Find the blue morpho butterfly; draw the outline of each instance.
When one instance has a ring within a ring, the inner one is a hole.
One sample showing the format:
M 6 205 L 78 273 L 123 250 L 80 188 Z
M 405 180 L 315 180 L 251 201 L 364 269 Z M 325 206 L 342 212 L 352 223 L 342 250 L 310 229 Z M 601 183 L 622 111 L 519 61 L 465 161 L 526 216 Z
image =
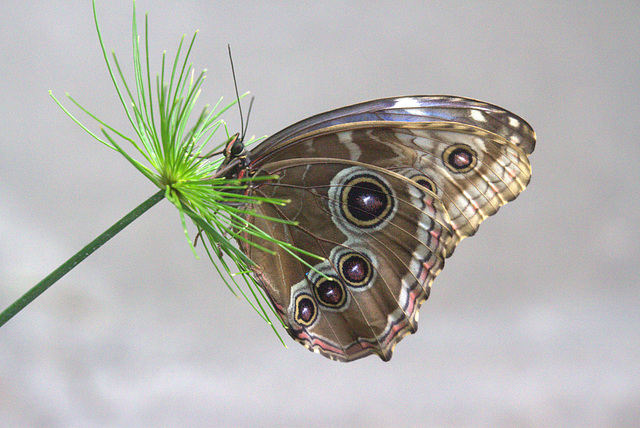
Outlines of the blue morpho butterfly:
M 254 263 L 254 276 L 266 293 L 290 335 L 309 349 L 334 360 L 349 361 L 375 354 L 388 361 L 397 342 L 417 330 L 418 310 L 429 294 L 431 284 L 461 239 L 474 234 L 482 221 L 521 193 L 530 180 L 531 169 L 528 157 L 535 148 L 535 133 L 529 124 L 521 118 L 497 106 L 470 99 L 447 96 L 410 96 L 375 100 L 338 109 L 311 117 L 280 131 L 248 152 L 240 139 L 232 140 L 225 149 L 225 159 L 218 175 L 230 178 L 276 175 L 277 179 L 251 182 L 246 194 L 292 200 L 288 205 L 248 204 L 245 208 L 263 216 L 296 221 L 297 227 L 270 221 L 248 214 L 245 219 L 277 239 L 326 258 L 323 262 L 309 258 L 312 269 L 272 243 L 247 235 L 248 239 L 273 251 L 275 255 L 262 251 L 257 247 L 240 242 L 241 249 Z

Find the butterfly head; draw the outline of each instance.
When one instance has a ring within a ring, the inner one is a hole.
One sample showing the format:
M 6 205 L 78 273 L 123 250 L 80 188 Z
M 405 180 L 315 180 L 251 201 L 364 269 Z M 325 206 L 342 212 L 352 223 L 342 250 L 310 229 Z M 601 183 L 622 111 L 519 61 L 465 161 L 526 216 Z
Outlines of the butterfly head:
M 246 157 L 246 150 L 240 133 L 237 133 L 231 137 L 226 144 L 223 152 L 225 159 L 223 164 L 227 164 L 234 159 L 238 158 L 242 158 Z
M 224 159 L 218 170 L 218 176 L 223 176 L 229 178 L 242 178 L 246 173 L 249 162 L 248 156 L 249 152 L 246 148 L 243 141 L 243 137 L 240 133 L 236 133 L 227 142 L 223 151 Z

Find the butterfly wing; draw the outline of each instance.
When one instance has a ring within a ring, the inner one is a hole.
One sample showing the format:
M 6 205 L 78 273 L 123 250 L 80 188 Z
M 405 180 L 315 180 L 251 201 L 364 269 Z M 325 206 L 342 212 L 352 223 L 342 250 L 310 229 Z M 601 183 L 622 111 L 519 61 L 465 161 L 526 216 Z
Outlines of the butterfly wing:
M 260 159 L 267 164 L 297 157 L 301 163 L 310 158 L 330 156 L 339 159 L 346 159 L 380 167 L 397 172 L 421 184 L 436 194 L 443 202 L 450 218 L 451 227 L 457 237 L 448 249 L 448 256 L 460 240 L 475 233 L 483 220 L 497 212 L 501 206 L 517 197 L 525 188 L 531 178 L 531 168 L 527 154 L 522 147 L 496 134 L 475 126 L 448 122 L 358 122 L 332 126 L 307 133 L 278 144 Z
M 304 255 L 297 255 L 309 265 L 304 264 L 290 252 L 266 240 L 246 235 L 246 239 L 272 251 L 272 254 L 244 242 L 241 247 L 256 264 L 255 274 L 291 336 L 310 349 L 334 360 L 351 361 L 374 353 L 388 361 L 396 343 L 404 336 L 416 331 L 419 307 L 428 295 L 431 283 L 443 266 L 447 242 L 451 238 L 446 211 L 436 196 L 414 181 L 391 171 L 353 161 L 322 158 L 300 160 L 295 159 L 266 164 L 258 173 L 268 175 L 277 175 L 279 179 L 258 183 L 253 190 L 255 195 L 292 200 L 284 206 L 261 204 L 250 207 L 255 214 L 246 219 L 272 236 L 291 245 L 325 258 L 323 262 Z M 261 215 L 297 222 L 296 226 L 265 220 Z
M 276 256 L 244 242 L 241 247 L 256 264 L 255 273 L 291 335 L 307 347 L 333 359 L 348 361 L 374 353 L 387 361 L 397 341 L 416 330 L 418 309 L 428 295 L 431 283 L 460 240 L 475 233 L 481 222 L 519 194 L 529 182 L 531 172 L 528 156 L 535 148 L 535 133 L 524 120 L 498 107 L 468 99 L 447 97 L 408 97 L 373 101 L 314 116 L 275 134 L 250 152 L 249 168 L 253 174 L 278 175 L 278 180 L 254 183 L 250 193 L 291 200 L 285 207 L 266 204 L 249 206 L 258 216 L 247 216 L 248 220 L 275 238 L 325 258 L 324 262 L 303 258 L 304 264 L 289 252 L 266 241 L 247 235 L 248 240 L 270 249 Z M 265 220 L 261 216 L 297 221 L 297 227 Z M 371 227 L 386 206 L 390 208 L 383 220 Z
M 253 150 L 254 158 L 257 163 L 265 163 L 260 160 L 262 156 L 279 150 L 278 146 L 285 145 L 294 138 L 316 130 L 348 123 L 381 121 L 386 122 L 442 122 L 472 125 L 501 136 L 508 141 L 521 147 L 527 154 L 531 154 L 535 147 L 535 133 L 530 125 L 522 118 L 498 106 L 469 98 L 445 96 L 410 96 L 374 100 L 349 106 L 312 116 L 288 127 L 273 135 Z

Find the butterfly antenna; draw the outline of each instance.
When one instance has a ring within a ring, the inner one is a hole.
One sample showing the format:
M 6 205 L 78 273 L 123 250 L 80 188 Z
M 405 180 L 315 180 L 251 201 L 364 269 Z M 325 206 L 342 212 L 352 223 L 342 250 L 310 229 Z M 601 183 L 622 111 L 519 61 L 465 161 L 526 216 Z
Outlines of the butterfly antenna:
M 247 129 L 248 129 L 249 125 L 250 114 L 252 110 L 252 106 L 255 99 L 254 95 L 253 97 L 252 95 L 250 102 L 250 104 L 248 110 L 246 121 L 246 129 L 244 130 L 245 134 Z M 244 138 L 244 135 L 243 136 Z
M 240 141 L 243 141 L 246 131 L 244 126 L 244 122 L 240 99 L 235 71 L 230 44 L 228 44 L 228 50 L 231 67 L 235 90 L 238 105 L 240 116 L 241 126 L 241 130 L 239 138 Z M 248 117 L 247 122 L 248 124 Z M 250 108 L 251 110 L 251 105 Z

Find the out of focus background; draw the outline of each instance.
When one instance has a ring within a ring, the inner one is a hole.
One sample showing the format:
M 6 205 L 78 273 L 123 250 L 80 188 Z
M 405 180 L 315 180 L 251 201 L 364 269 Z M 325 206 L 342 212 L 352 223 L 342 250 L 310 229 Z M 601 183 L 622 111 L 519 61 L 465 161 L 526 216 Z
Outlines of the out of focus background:
M 419 332 L 401 342 L 389 364 L 374 357 L 343 365 L 312 354 L 285 336 L 287 350 L 247 303 L 231 295 L 201 250 L 196 260 L 185 241 L 177 211 L 165 200 L 107 244 L 0 329 L 0 426 L 570 426 L 632 426 L 640 423 L 640 101 L 640 4 L 636 2 L 324 2 L 320 3 L 159 1 L 137 1 L 139 21 L 149 12 L 151 54 L 156 65 L 163 50 L 173 55 L 181 36 L 200 30 L 192 56 L 196 70 L 209 69 L 201 100 L 211 103 L 235 97 L 226 46 L 232 46 L 240 91 L 251 90 L 256 97 L 248 133 L 267 135 L 312 114 L 374 98 L 418 94 L 456 94 L 497 104 L 525 118 L 539 135 L 530 187 L 457 248 L 421 311 Z M 101 56 L 89 0 L 77 1 L 3 2 L 0 15 L 0 304 L 3 308 L 114 222 L 157 190 L 122 158 L 90 138 L 53 103 L 47 90 L 62 98 L 67 91 L 97 115 L 122 130 L 130 131 Z M 131 0 L 97 1 L 98 17 L 107 46 L 116 50 L 126 70 L 131 70 Z M 238 113 L 234 109 L 224 116 L 233 132 L 239 129 Z M 98 126 L 73 107 L 72 111 L 95 131 Z

